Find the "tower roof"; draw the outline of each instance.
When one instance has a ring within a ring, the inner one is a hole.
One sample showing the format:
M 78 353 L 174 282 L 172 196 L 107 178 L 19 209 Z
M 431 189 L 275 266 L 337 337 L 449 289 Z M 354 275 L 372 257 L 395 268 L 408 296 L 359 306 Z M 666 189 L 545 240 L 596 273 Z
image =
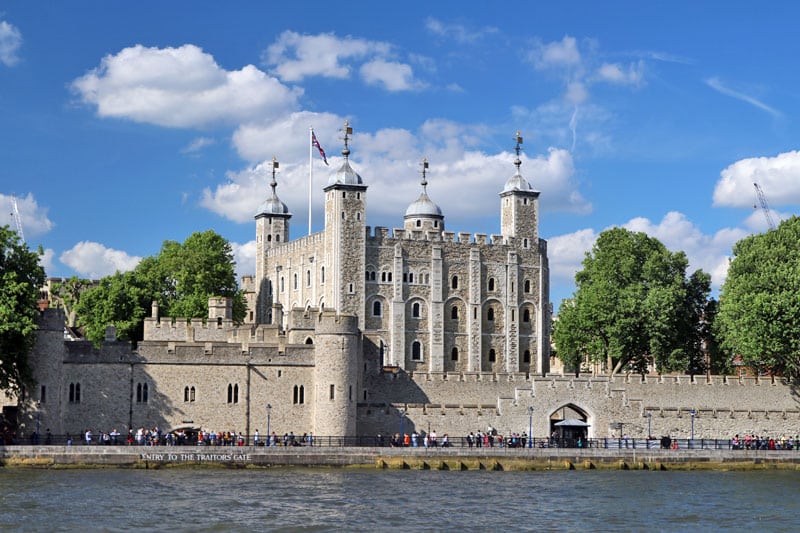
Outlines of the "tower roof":
M 288 215 L 289 213 L 288 207 L 279 199 L 276 193 L 277 182 L 276 179 L 276 170 L 279 166 L 277 159 L 273 156 L 272 165 L 272 179 L 270 183 L 271 190 L 271 195 L 259 206 L 257 215 Z
M 342 153 L 344 160 L 340 168 L 335 172 L 330 175 L 328 182 L 328 186 L 340 184 L 349 185 L 363 185 L 363 181 L 361 177 L 349 164 L 349 153 L 350 155 L 349 144 L 350 134 L 352 134 L 352 129 L 346 120 L 345 125 L 344 147 Z
M 523 140 L 518 130 L 516 133 L 516 145 L 515 149 L 516 153 L 514 164 L 516 168 L 515 174 L 507 180 L 504 186 L 503 193 L 517 191 L 528 191 L 533 192 L 534 190 L 525 178 L 521 175 L 520 171 L 521 161 L 519 157 Z
M 428 166 L 428 162 L 425 157 L 422 164 L 423 168 L 422 174 L 423 176 L 421 183 L 423 189 L 420 195 L 416 201 L 409 205 L 404 216 L 409 217 L 429 216 L 442 217 L 442 212 L 439 206 L 431 200 L 427 194 L 426 188 L 427 186 L 426 174 Z

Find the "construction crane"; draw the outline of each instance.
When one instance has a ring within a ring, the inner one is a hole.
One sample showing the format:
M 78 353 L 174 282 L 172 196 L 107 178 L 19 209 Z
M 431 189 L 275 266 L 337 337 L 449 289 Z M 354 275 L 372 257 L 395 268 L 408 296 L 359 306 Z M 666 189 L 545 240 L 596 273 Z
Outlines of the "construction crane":
M 770 230 L 776 229 L 775 223 L 772 217 L 770 209 L 765 196 L 761 188 L 758 183 L 754 183 L 755 188 L 758 201 L 767 221 Z M 758 206 L 753 206 L 756 208 Z
M 12 205 L 13 211 L 11 214 L 14 219 L 17 232 L 23 244 L 25 241 L 21 219 L 21 218 L 18 206 L 17 199 L 15 196 L 11 196 Z

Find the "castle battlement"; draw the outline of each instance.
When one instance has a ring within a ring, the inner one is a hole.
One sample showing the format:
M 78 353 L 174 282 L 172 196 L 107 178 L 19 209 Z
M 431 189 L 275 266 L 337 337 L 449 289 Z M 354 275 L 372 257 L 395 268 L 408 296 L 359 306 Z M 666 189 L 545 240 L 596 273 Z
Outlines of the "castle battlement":
M 313 246 L 322 245 L 324 242 L 325 231 L 321 231 L 316 233 L 298 238 L 281 244 L 276 244 L 265 251 L 266 257 L 281 257 L 293 252 L 306 249 Z
M 405 241 L 454 243 L 458 244 L 486 246 L 512 246 L 518 241 L 513 237 L 506 237 L 501 234 L 490 234 L 461 232 L 457 233 L 447 231 L 443 232 L 426 230 L 408 230 L 401 228 L 394 228 L 390 231 L 387 227 L 378 227 L 372 228 L 367 226 L 365 230 L 367 242 L 371 244 L 382 244 L 387 246 Z M 542 247 L 540 242 L 540 252 Z M 544 251 L 546 252 L 546 245 Z

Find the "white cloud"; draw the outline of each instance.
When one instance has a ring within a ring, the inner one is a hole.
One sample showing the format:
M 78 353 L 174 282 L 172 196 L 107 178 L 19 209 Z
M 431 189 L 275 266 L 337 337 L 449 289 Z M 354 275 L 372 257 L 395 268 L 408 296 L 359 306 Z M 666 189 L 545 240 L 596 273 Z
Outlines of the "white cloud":
M 783 113 L 771 107 L 754 97 L 743 92 L 735 90 L 725 85 L 716 76 L 705 80 L 705 83 L 714 90 L 722 94 L 745 102 L 753 106 L 766 112 L 775 117 L 781 117 Z
M 92 279 L 96 279 L 113 274 L 117 271 L 123 272 L 131 270 L 141 261 L 142 257 L 132 256 L 124 252 L 108 248 L 99 243 L 86 241 L 82 241 L 60 255 L 59 260 L 83 276 Z
M 637 62 L 629 64 L 626 68 L 618 63 L 605 63 L 597 70 L 597 79 L 618 85 L 628 85 L 636 87 L 641 86 L 644 81 L 644 62 L 641 60 Z
M 637 217 L 622 225 L 626 229 L 637 232 L 642 232 L 661 241 L 670 251 L 684 251 L 689 261 L 688 274 L 700 268 L 712 276 L 712 285 L 715 290 L 719 288 L 726 278 L 729 259 L 733 245 L 751 232 L 740 228 L 724 228 L 710 235 L 704 233 L 682 213 L 672 211 L 666 214 L 660 222 L 654 223 L 645 217 Z M 573 280 L 576 272 L 582 268 L 582 262 L 586 253 L 590 252 L 599 233 L 590 227 L 568 234 L 548 238 L 548 253 L 550 260 L 550 268 L 554 284 L 568 280 Z
M 238 280 L 245 275 L 255 275 L 256 255 L 256 241 L 252 240 L 243 244 L 232 242 L 231 245 L 236 266 L 236 275 Z
M 31 193 L 28 193 L 25 197 L 13 197 L 9 195 L 0 194 L 0 214 L 8 214 L 8 221 L 3 221 L 0 217 L 0 225 L 8 224 L 12 229 L 16 229 L 14 220 L 11 215 L 14 211 L 13 200 L 16 198 L 17 207 L 18 208 L 24 236 L 28 239 L 38 237 L 50 231 L 55 225 L 48 217 L 48 208 L 40 207 Z
M 769 204 L 785 206 L 800 205 L 800 151 L 792 151 L 779 154 L 774 157 L 759 157 L 742 159 L 729 166 L 721 172 L 721 177 L 716 184 L 713 196 L 713 205 L 731 207 L 752 207 L 758 204 L 754 183 L 759 183 Z
M 484 127 L 466 125 L 443 120 L 429 120 L 416 133 L 403 129 L 386 129 L 371 133 L 355 133 L 351 140 L 351 164 L 369 186 L 368 215 L 370 224 L 402 228 L 402 217 L 407 207 L 419 194 L 419 163 L 424 155 L 430 162 L 428 194 L 441 206 L 448 220 L 465 222 L 474 217 L 474 212 L 486 212 L 486 198 L 497 198 L 506 180 L 514 174 L 513 153 L 485 154 L 474 150 L 486 132 Z M 247 159 L 269 162 L 275 154 L 281 163 L 278 175 L 278 195 L 298 221 L 307 219 L 308 191 L 308 124 L 313 122 L 317 136 L 327 152 L 330 167 L 323 166 L 314 152 L 314 209 L 318 211 L 322 208 L 322 190 L 331 174 L 338 170 L 341 160 L 336 154 L 341 142 L 334 133 L 342 121 L 331 115 L 300 114 L 288 118 L 283 122 L 265 126 L 240 128 L 234 137 L 235 144 Z M 591 212 L 591 204 L 582 196 L 573 180 L 575 171 L 572 157 L 568 151 L 552 148 L 546 154 L 532 158 L 523 154 L 522 173 L 535 188 L 543 190 L 547 196 L 546 209 L 583 213 Z M 255 164 L 238 172 L 228 172 L 226 183 L 204 190 L 201 205 L 222 216 L 240 223 L 251 222 L 259 205 L 268 196 L 271 164 Z
M 46 276 L 50 277 L 50 273 L 54 271 L 55 267 L 54 263 L 55 251 L 49 248 L 43 250 L 43 254 L 40 258 L 39 263 L 45 271 Z
M 282 79 L 289 82 L 298 82 L 307 77 L 316 76 L 345 79 L 351 76 L 352 67 L 344 61 L 362 60 L 368 57 L 387 57 L 392 47 L 386 43 L 348 37 L 340 38 L 332 33 L 313 35 L 302 35 L 292 31 L 285 31 L 265 52 L 262 59 L 266 65 L 273 67 L 273 72 Z
M 10 67 L 18 63 L 19 59 L 17 53 L 22 44 L 22 36 L 20 31 L 14 26 L 5 21 L 0 20 L 0 63 Z
M 535 44 L 534 49 L 529 53 L 529 58 L 538 69 L 560 69 L 564 68 L 571 69 L 581 67 L 582 59 L 575 37 L 566 36 L 560 41 L 555 41 L 547 44 L 539 42 Z
M 437 19 L 429 16 L 425 21 L 425 27 L 427 31 L 434 35 L 454 41 L 460 44 L 471 44 L 483 38 L 484 36 L 497 33 L 500 29 L 488 26 L 475 30 L 471 30 L 460 24 L 450 23 L 446 23 Z
M 98 116 L 121 118 L 168 127 L 199 127 L 219 122 L 239 122 L 257 119 L 266 120 L 279 116 L 296 107 L 301 90 L 288 88 L 250 64 L 237 71 L 227 71 L 219 67 L 212 56 L 196 46 L 188 44 L 177 48 L 149 48 L 139 45 L 123 49 L 117 54 L 104 57 L 99 67 L 72 82 L 72 88 L 80 97 L 84 103 L 97 105 Z
M 207 137 L 199 137 L 194 139 L 185 147 L 181 149 L 181 153 L 186 154 L 193 154 L 198 152 L 208 146 L 215 144 L 215 140 L 211 138 Z
M 424 88 L 425 84 L 419 81 L 415 80 L 413 72 L 409 65 L 401 63 L 377 59 L 362 65 L 360 69 L 360 75 L 368 85 L 376 85 L 381 86 L 387 90 L 392 92 L 397 91 L 418 90 Z

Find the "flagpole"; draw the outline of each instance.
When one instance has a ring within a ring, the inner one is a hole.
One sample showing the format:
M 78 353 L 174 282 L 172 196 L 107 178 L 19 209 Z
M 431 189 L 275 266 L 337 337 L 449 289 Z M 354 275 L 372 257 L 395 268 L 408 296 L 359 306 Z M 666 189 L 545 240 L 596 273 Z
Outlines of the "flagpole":
M 311 235 L 312 231 L 312 200 L 313 178 L 313 126 L 310 126 L 309 131 L 309 140 L 308 144 L 309 150 L 309 181 L 308 204 L 308 234 Z

